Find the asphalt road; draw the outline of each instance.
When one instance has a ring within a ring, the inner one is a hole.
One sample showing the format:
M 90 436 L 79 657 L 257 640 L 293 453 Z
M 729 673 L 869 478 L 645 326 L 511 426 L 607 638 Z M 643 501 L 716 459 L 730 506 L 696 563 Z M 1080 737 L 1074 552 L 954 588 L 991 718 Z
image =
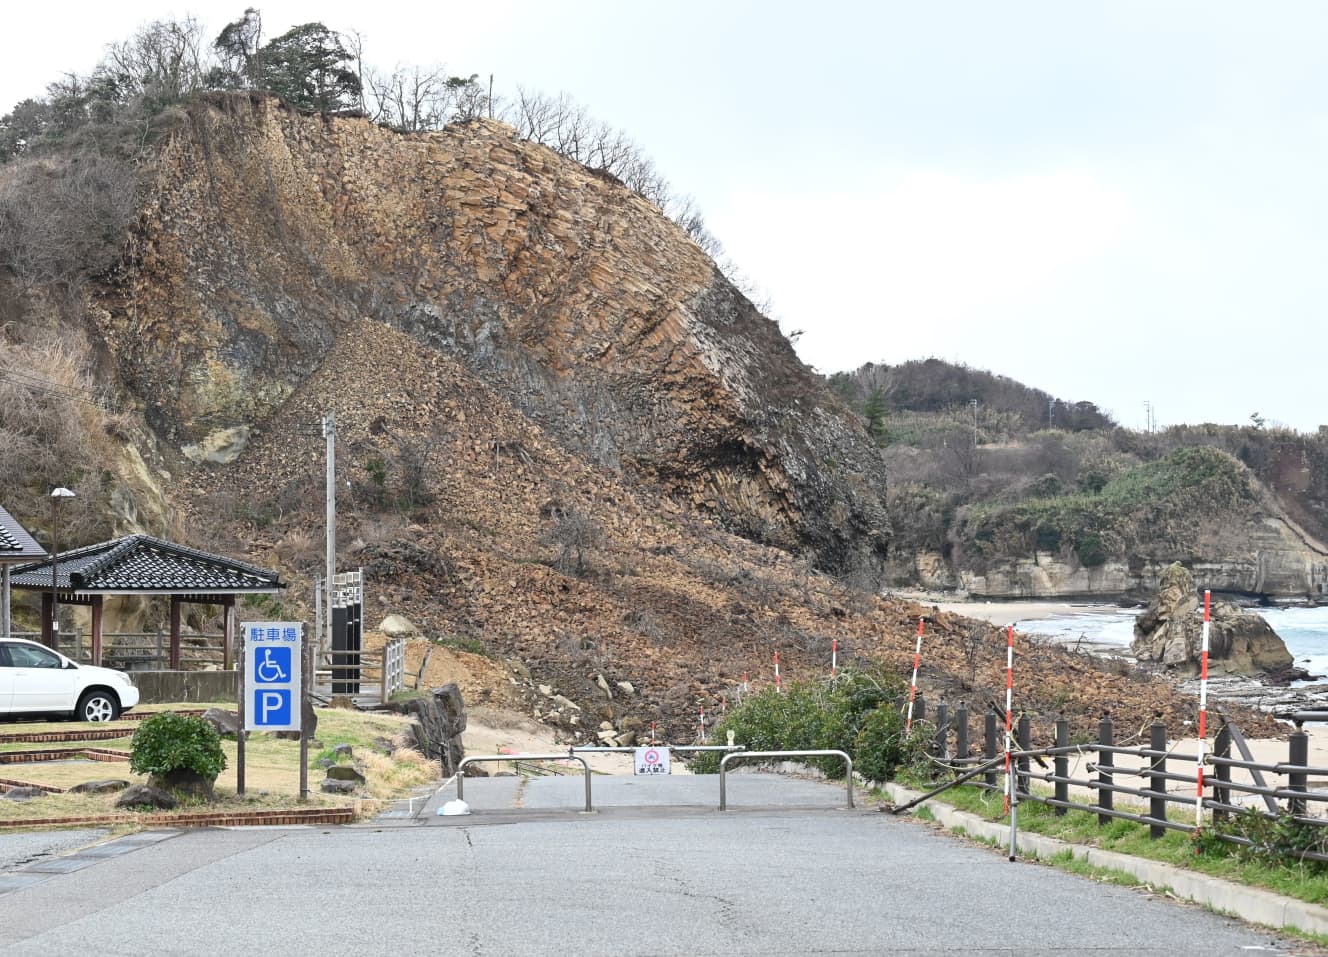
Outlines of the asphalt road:
M 465 795 L 477 812 L 468 817 L 436 817 L 431 803 L 414 819 L 398 817 L 373 826 L 278 829 L 208 829 L 135 836 L 123 852 L 117 842 L 0 875 L 0 955 L 105 954 L 248 954 L 687 955 L 925 954 L 1138 955 L 1297 953 L 1297 946 L 1227 918 L 1029 863 L 1009 863 L 1003 855 L 872 810 L 845 810 L 843 787 L 746 774 L 730 781 L 730 811 L 718 813 L 716 779 L 672 780 L 658 793 L 672 803 L 653 805 L 641 781 L 595 778 L 597 814 L 580 814 L 580 779 L 472 780 Z

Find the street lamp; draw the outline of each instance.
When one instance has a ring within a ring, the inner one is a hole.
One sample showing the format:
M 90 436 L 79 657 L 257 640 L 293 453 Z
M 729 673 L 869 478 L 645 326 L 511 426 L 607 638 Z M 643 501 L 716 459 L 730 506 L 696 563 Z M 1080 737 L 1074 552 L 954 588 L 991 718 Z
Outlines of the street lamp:
M 74 497 L 76 493 L 64 487 L 57 487 L 50 493 L 52 512 L 51 534 L 52 548 L 52 579 L 51 583 L 52 603 L 52 648 L 59 650 L 57 573 L 58 567 L 58 544 L 57 505 L 60 499 Z

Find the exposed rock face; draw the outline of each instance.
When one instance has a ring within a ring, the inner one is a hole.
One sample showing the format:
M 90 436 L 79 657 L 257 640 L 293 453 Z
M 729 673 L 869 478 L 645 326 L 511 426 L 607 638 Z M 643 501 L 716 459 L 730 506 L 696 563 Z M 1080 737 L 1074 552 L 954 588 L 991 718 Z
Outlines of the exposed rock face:
M 866 432 L 794 353 L 777 328 L 728 282 L 684 233 L 644 199 L 491 121 L 476 121 L 429 134 L 399 135 L 364 120 L 301 116 L 270 99 L 231 95 L 196 104 L 160 155 L 156 182 L 132 243 L 132 261 L 118 294 L 97 320 L 122 376 L 145 401 L 148 421 L 163 435 L 199 456 L 227 454 L 301 386 L 352 323 L 369 318 L 400 328 L 423 346 L 455 357 L 498 389 L 549 434 L 593 463 L 660 482 L 672 495 L 711 512 L 741 534 L 814 555 L 819 566 L 838 573 L 880 565 L 889 541 L 883 465 Z
M 1132 652 L 1141 660 L 1158 662 L 1168 667 L 1193 672 L 1199 671 L 1202 647 L 1202 621 L 1200 603 L 1193 576 L 1177 562 L 1165 571 L 1156 597 L 1136 622 Z M 1225 602 L 1216 602 L 1211 610 L 1209 673 L 1258 674 L 1288 668 L 1293 660 L 1284 643 L 1262 617 Z
M 1112 561 L 1090 568 L 1050 553 L 1037 553 L 1032 557 L 994 563 L 982 573 L 962 572 L 958 575 L 965 591 L 975 598 L 1141 599 L 1157 590 L 1170 561 L 1163 559 L 1139 559 L 1131 561 Z M 1328 558 L 1310 547 L 1274 516 L 1252 527 L 1245 555 L 1231 555 L 1224 560 L 1192 561 L 1195 573 L 1216 590 L 1277 598 L 1299 598 L 1322 602 L 1328 593 Z M 924 578 L 932 587 L 944 587 L 944 582 L 934 583 Z

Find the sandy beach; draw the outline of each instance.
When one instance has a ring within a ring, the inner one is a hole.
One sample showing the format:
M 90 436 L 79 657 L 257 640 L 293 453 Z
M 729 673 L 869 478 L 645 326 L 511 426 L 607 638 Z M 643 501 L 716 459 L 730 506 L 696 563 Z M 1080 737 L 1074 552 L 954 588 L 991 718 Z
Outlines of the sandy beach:
M 997 602 L 940 600 L 938 596 L 921 593 L 893 593 L 890 597 L 917 602 L 925 606 L 935 607 L 944 612 L 985 620 L 997 625 L 1017 624 L 1021 621 L 1028 621 L 1079 614 L 1109 613 L 1118 614 L 1123 610 L 1118 605 L 1046 601 L 1042 600 Z

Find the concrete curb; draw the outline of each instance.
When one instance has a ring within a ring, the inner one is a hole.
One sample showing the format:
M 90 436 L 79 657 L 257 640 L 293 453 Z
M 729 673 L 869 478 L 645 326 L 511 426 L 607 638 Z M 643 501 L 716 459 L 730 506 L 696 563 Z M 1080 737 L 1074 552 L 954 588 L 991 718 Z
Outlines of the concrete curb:
M 1094 866 L 1124 872 L 1151 886 L 1168 888 L 1178 897 L 1244 920 L 1280 930 L 1291 929 L 1328 935 L 1328 908 L 1281 896 L 1266 890 L 1254 888 L 1162 863 L 1087 846 L 1068 843 L 1022 830 L 1018 837 L 1019 852 L 1045 860 L 1067 851 Z M 938 801 L 929 800 L 923 803 L 940 824 L 951 830 L 962 828 L 968 834 L 1009 848 L 1009 824 L 991 822 Z M 922 794 L 889 782 L 883 788 L 894 802 L 901 804 L 917 799 Z

